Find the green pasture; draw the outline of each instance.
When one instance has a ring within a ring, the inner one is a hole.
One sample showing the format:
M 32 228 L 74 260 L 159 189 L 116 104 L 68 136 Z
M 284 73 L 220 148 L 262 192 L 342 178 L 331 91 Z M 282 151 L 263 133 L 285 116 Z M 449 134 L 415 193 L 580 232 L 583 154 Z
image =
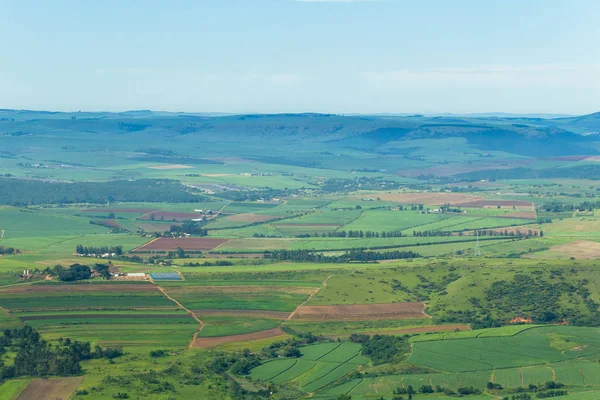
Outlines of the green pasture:
M 263 287 L 257 286 L 244 285 L 237 287 L 227 287 L 224 291 L 221 287 L 199 286 L 170 286 L 166 287 L 169 294 L 187 308 L 193 310 L 219 309 L 244 310 L 292 311 L 307 298 L 311 288 L 299 289 L 293 289 L 288 286 L 280 287 L 269 285 Z
M 552 326 L 554 327 L 540 327 L 523 331 L 514 336 L 486 338 L 481 337 L 457 340 L 420 342 L 413 344 L 413 351 L 408 362 L 442 371 L 455 372 L 481 371 L 508 368 L 540 365 L 576 359 L 600 353 L 600 335 L 597 328 Z M 552 346 L 551 335 L 556 335 L 569 339 L 573 345 L 563 351 Z
M 234 335 L 256 332 L 262 331 L 275 328 L 279 326 L 280 322 L 276 320 L 264 318 L 246 317 L 216 316 L 212 315 L 208 316 L 202 315 L 202 311 L 195 314 L 197 314 L 204 324 L 204 328 L 199 332 L 198 337 L 214 337 Z

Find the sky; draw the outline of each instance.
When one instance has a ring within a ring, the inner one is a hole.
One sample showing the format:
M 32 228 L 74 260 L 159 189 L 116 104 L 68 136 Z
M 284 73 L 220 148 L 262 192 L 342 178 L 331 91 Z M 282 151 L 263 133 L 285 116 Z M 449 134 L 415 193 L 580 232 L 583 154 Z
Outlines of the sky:
M 476 113 L 487 112 L 584 114 L 600 111 L 600 0 L 329 0 L 111 0 L 95 1 L 65 0 L 0 0 L 0 108 L 72 111 L 119 111 L 139 109 L 196 112 L 264 113 L 295 112 L 354 113 Z

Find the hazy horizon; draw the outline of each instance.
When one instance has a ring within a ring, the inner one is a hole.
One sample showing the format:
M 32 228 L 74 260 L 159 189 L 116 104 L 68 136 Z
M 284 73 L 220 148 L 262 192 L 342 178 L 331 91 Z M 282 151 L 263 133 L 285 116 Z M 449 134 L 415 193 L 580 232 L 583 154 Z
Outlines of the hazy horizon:
M 465 0 L 450 3 L 434 0 L 414 4 L 400 0 L 259 0 L 252 2 L 229 0 L 217 2 L 167 1 L 82 3 L 72 0 L 60 0 L 49 2 L 4 2 L 0 16 L 0 35 L 9 39 L 0 58 L 0 108 L 72 111 L 81 110 L 104 110 L 112 112 L 140 109 L 164 110 L 171 112 L 243 113 L 271 113 L 310 112 L 344 114 L 467 114 L 490 113 L 583 115 L 600 111 L 600 52 L 595 48 L 600 32 L 595 16 L 600 13 L 600 3 L 589 0 L 547 0 L 488 2 Z

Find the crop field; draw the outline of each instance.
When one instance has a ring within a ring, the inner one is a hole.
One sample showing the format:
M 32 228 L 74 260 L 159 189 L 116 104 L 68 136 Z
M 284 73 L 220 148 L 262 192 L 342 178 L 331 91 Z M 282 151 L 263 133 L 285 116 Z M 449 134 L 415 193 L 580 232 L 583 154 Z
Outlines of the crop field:
M 99 233 L 106 233 L 109 229 L 99 226 L 90 224 L 88 219 L 73 216 L 56 214 L 50 211 L 33 209 L 20 208 L 0 206 L 0 229 L 4 230 L 4 234 L 3 239 L 15 239 L 33 237 L 49 237 L 63 235 L 78 234 L 76 235 Z
M 207 238 L 199 237 L 201 238 L 166 238 L 162 237 L 152 241 L 131 251 L 135 253 L 154 252 L 163 252 L 174 251 L 180 248 L 186 251 L 206 251 L 211 250 L 227 242 L 229 239 Z
M 367 359 L 359 355 L 360 345 L 347 342 L 343 343 L 325 343 L 300 348 L 302 355 L 299 359 L 286 359 L 270 361 L 251 370 L 251 377 L 261 381 L 282 384 L 291 382 L 306 392 L 314 392 L 339 380 L 359 366 L 366 363 Z
M 200 314 L 204 310 L 241 310 L 292 311 L 299 305 L 308 298 L 309 293 L 313 291 L 313 287 L 298 287 L 269 285 L 261 286 L 242 285 L 238 286 L 170 286 L 166 288 L 168 293 L 187 308 Z
M 395 319 L 416 319 L 428 317 L 424 314 L 425 304 L 421 303 L 392 303 L 390 304 L 348 305 L 332 306 L 300 306 L 295 313 L 293 319 L 302 320 L 360 320 Z
M 540 327 L 524 331 L 514 336 L 506 337 L 464 339 L 447 341 L 435 341 L 415 343 L 409 362 L 443 371 L 456 372 L 478 371 L 508 368 L 520 366 L 528 366 L 572 360 L 600 353 L 600 337 L 596 328 L 560 327 Z M 551 335 L 556 335 L 569 338 L 573 344 L 564 352 L 559 349 L 554 348 L 547 342 Z
M 448 214 L 422 214 L 417 211 L 404 211 L 382 210 L 377 209 L 369 210 L 364 210 L 364 215 L 358 218 L 346 226 L 345 229 L 350 230 L 369 230 L 378 232 L 386 230 L 398 230 L 403 231 L 425 225 L 445 219 L 451 218 Z
M 264 318 L 260 318 L 253 316 L 234 316 L 212 315 L 206 315 L 201 312 L 195 313 L 203 321 L 204 325 L 203 329 L 197 335 L 198 338 L 209 337 L 216 337 L 238 335 L 249 333 L 264 331 L 277 328 L 281 322 L 273 319 Z
M 73 377 L 71 378 L 37 379 L 31 381 L 24 390 L 17 398 L 17 400 L 43 400 L 47 399 L 60 400 L 68 400 L 81 382 L 83 378 L 77 377 Z
M 9 380 L 0 385 L 0 400 L 13 400 L 17 398 L 25 389 L 29 385 L 30 381 L 28 380 Z

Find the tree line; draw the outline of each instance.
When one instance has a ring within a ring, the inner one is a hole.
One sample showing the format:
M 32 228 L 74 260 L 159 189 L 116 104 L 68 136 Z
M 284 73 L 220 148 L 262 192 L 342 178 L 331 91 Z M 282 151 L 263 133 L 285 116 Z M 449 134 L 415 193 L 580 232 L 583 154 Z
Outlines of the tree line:
M 0 255 L 11 255 L 20 254 L 21 252 L 19 249 L 11 247 L 8 247 L 0 246 Z
M 117 256 L 123 255 L 123 246 L 120 245 L 116 246 L 101 246 L 97 247 L 91 246 L 84 246 L 80 244 L 76 246 L 76 254 L 83 255 L 87 256 L 92 255 L 98 256 L 104 254 L 114 254 Z
M 123 354 L 122 349 L 112 348 L 103 348 L 96 345 L 93 351 L 89 342 L 72 341 L 68 338 L 64 339 L 60 338 L 57 345 L 52 345 L 41 338 L 39 333 L 30 326 L 25 326 L 21 328 L 5 329 L 0 337 L 0 355 L 8 351 L 17 352 L 12 365 L 4 365 L 4 361 L 0 358 L 0 380 L 10 379 L 23 376 L 32 376 L 41 377 L 54 375 L 59 376 L 79 375 L 82 371 L 80 361 L 98 358 L 116 358 Z
M 77 182 L 73 183 L 40 181 L 19 179 L 10 177 L 0 177 L 0 204 L 19 206 L 42 204 L 62 204 L 85 203 L 102 204 L 118 202 L 158 202 L 177 203 L 188 202 L 192 203 L 206 201 L 205 197 L 191 193 L 189 188 L 177 181 L 171 180 L 144 179 L 131 181 L 127 180 L 121 180 L 105 182 Z
M 417 258 L 421 257 L 420 254 L 410 251 L 393 251 L 381 252 L 367 251 L 360 249 L 355 249 L 347 251 L 343 254 L 330 256 L 310 250 L 278 250 L 271 252 L 265 252 L 265 258 L 274 260 L 283 261 L 309 262 L 318 263 L 335 263 L 358 262 L 369 262 L 381 260 Z

